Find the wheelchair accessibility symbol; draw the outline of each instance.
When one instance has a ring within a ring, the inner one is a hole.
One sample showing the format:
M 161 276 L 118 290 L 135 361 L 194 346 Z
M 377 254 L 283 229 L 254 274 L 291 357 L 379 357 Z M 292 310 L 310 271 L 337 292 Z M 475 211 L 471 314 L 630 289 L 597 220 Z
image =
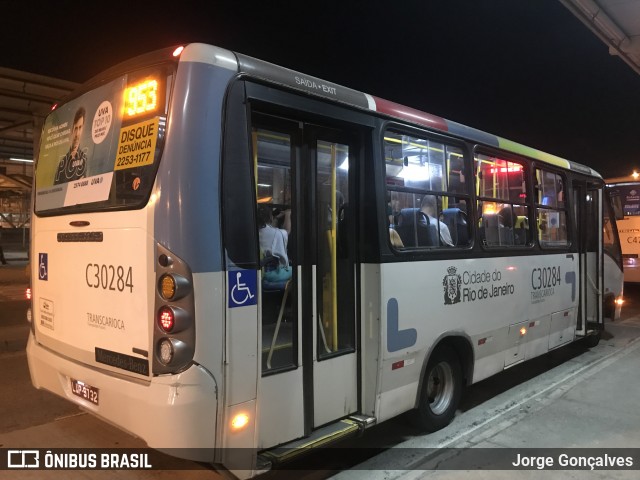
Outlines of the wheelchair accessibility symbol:
M 48 253 L 39 253 L 38 258 L 39 256 L 38 265 L 38 276 L 39 280 L 43 280 L 48 281 Z
M 228 272 L 229 301 L 228 306 L 231 308 L 253 305 L 257 305 L 257 272 L 254 270 L 247 270 L 243 271 L 236 271 Z

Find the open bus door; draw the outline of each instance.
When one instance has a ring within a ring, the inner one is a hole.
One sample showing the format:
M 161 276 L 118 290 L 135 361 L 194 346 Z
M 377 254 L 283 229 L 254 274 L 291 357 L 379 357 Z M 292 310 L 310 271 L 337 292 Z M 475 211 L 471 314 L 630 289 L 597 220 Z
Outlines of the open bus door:
M 292 277 L 278 291 L 265 270 L 262 276 L 261 294 L 258 303 L 261 313 L 262 356 L 257 405 L 259 411 L 257 445 L 263 460 L 275 463 L 287 460 L 325 441 L 357 434 L 362 426 L 348 418 L 359 411 L 356 294 L 356 260 L 355 159 L 359 153 L 357 134 L 347 130 L 320 126 L 254 111 L 252 115 L 254 156 L 258 210 L 283 206 L 291 212 L 291 230 L 287 238 Z M 275 297 L 275 306 L 270 305 L 271 297 Z
M 586 182 L 573 181 L 573 202 L 577 233 L 576 239 L 578 250 L 580 270 L 578 285 L 579 299 L 576 335 L 585 337 L 592 335 L 590 344 L 595 345 L 599 341 L 600 333 L 604 327 L 602 311 L 603 269 L 602 223 L 603 191 L 598 185 Z

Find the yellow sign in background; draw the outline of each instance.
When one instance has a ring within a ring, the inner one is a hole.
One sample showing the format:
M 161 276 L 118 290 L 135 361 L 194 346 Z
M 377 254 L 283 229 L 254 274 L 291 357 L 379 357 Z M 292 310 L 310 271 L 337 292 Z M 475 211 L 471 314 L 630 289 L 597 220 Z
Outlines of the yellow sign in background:
M 159 119 L 157 117 L 150 120 L 131 125 L 121 128 L 120 133 L 114 170 L 120 170 L 149 165 L 153 164 L 154 160 L 159 123 Z

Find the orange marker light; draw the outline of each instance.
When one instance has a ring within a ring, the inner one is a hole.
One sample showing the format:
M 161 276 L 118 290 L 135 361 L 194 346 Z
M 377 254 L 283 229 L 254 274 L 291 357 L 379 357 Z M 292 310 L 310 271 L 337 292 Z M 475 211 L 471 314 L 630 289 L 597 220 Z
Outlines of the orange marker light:
M 244 428 L 249 422 L 249 417 L 248 415 L 244 413 L 240 413 L 235 416 L 232 420 L 231 425 L 233 429 L 238 430 Z

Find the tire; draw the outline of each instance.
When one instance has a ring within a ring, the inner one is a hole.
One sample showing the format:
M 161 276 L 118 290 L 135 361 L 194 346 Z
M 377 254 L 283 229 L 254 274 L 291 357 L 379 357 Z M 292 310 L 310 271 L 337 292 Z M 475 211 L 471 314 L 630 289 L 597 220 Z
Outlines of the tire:
M 583 345 L 587 347 L 588 348 L 592 348 L 596 347 L 599 343 L 601 338 L 601 332 L 599 331 L 598 333 L 585 336 L 583 340 Z
M 442 429 L 450 423 L 454 416 L 462 395 L 463 383 L 462 369 L 456 352 L 448 346 L 436 348 L 430 359 L 425 372 L 419 403 L 416 414 L 418 426 L 429 433 Z

